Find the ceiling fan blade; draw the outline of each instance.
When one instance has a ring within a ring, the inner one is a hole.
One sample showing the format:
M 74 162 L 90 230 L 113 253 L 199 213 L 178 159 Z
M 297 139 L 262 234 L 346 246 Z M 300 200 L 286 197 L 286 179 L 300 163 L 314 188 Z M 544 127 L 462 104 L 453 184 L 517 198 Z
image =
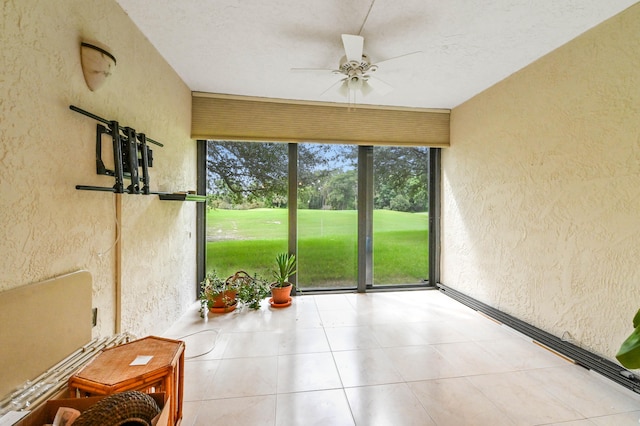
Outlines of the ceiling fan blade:
M 393 87 L 387 83 L 375 77 L 369 76 L 367 80 L 368 85 L 378 94 L 385 95 L 393 91 Z
M 386 63 L 400 59 L 416 55 L 420 55 L 423 54 L 423 51 L 417 51 L 409 53 L 390 58 L 380 61 L 376 62 L 375 66 L 379 66 L 381 64 Z
M 334 69 L 316 68 L 291 68 L 290 71 L 293 72 L 308 72 L 323 73 L 327 74 L 328 73 L 340 73 L 340 71 Z
M 361 86 L 361 91 L 364 97 L 365 97 L 372 93 L 372 92 L 376 90 L 370 85 L 368 81 L 364 81 L 362 87 Z
M 339 84 L 346 86 L 346 78 L 345 80 L 344 78 L 337 81 L 330 86 L 319 95 L 320 96 L 322 96 L 333 90 Z M 341 90 L 341 89 L 342 88 L 338 89 Z
M 342 38 L 346 56 L 348 61 L 355 61 L 359 63 L 362 61 L 364 38 L 361 36 L 356 35 L 342 34 Z
M 340 95 L 341 95 L 346 98 L 349 98 L 349 94 L 350 90 L 347 82 L 345 78 L 343 81 L 343 84 L 340 86 L 338 92 L 339 90 Z

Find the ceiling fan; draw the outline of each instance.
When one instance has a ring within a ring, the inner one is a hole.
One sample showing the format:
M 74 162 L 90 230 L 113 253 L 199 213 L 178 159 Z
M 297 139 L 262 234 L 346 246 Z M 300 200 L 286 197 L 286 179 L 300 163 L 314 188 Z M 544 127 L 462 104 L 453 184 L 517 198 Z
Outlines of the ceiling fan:
M 368 56 L 363 52 L 364 44 L 364 39 L 361 35 L 342 34 L 342 40 L 344 47 L 345 54 L 340 61 L 338 69 L 298 68 L 291 68 L 292 71 L 330 72 L 342 76 L 339 80 L 322 93 L 321 96 L 330 91 L 338 86 L 339 93 L 348 98 L 350 103 L 355 103 L 356 94 L 361 93 L 364 97 L 373 92 L 385 95 L 393 90 L 393 87 L 384 81 L 374 76 L 377 71 L 380 64 L 385 63 L 401 58 L 422 53 L 421 51 L 413 52 L 391 58 L 372 64 Z

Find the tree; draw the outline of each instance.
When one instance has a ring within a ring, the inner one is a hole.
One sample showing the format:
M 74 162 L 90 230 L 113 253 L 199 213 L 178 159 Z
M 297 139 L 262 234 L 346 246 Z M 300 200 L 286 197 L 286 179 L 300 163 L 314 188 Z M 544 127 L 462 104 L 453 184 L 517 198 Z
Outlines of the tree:
M 394 198 L 390 200 L 390 209 L 396 211 L 401 211 L 405 212 L 410 210 L 411 204 L 409 200 L 405 195 L 401 194 L 397 194 Z
M 357 181 L 357 174 L 356 170 L 349 170 L 345 172 L 333 175 L 329 180 L 326 186 L 326 205 L 329 206 L 333 210 L 355 210 L 357 201 L 356 199 Z
M 225 194 L 235 202 L 240 203 L 270 194 L 286 195 L 287 187 L 287 144 L 263 143 L 242 143 L 226 142 L 208 142 L 207 147 L 208 192 L 212 194 Z
M 207 141 L 207 153 L 208 193 L 238 203 L 260 199 L 267 204 L 282 205 L 282 198 L 287 196 L 288 164 L 288 146 L 284 143 L 242 142 L 222 141 Z M 326 170 L 327 166 L 342 156 L 342 151 L 335 149 L 329 149 L 326 145 L 312 144 L 299 144 L 298 174 L 301 187 L 310 185 L 317 189 L 319 182 L 324 182 L 331 172 Z
M 288 146 L 284 143 L 209 141 L 207 147 L 208 194 L 212 205 L 227 206 L 241 205 L 282 207 L 286 206 L 288 183 Z M 335 209 L 355 209 L 356 205 L 357 155 L 357 147 L 352 145 L 327 145 L 310 143 L 298 145 L 298 203 L 301 208 L 319 209 L 328 206 Z M 424 211 L 427 204 L 428 170 L 429 159 L 428 148 L 408 147 L 377 147 L 374 152 L 375 182 L 375 207 L 408 211 Z M 391 202 L 396 199 L 392 207 Z
M 319 209 L 325 208 L 329 204 L 327 198 L 334 175 L 342 173 L 347 169 L 355 168 L 357 161 L 357 147 L 345 145 L 331 145 L 303 144 L 299 146 L 298 189 L 298 200 L 300 208 Z M 334 196 L 338 195 L 337 191 Z
M 428 148 L 416 147 L 381 147 L 374 150 L 374 165 L 376 176 L 375 182 L 376 208 L 389 208 L 395 210 L 400 210 L 402 205 L 403 211 L 423 211 L 427 208 L 428 196 L 429 154 Z M 396 202 L 391 207 L 391 201 L 401 194 L 409 204 Z

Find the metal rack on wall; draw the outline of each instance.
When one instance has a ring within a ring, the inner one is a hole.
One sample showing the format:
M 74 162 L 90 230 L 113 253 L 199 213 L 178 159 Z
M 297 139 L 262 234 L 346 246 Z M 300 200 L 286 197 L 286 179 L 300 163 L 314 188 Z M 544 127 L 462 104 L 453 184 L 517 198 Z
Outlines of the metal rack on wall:
M 76 189 L 81 190 L 100 191 L 118 193 L 150 195 L 158 195 L 161 200 L 205 202 L 207 197 L 187 191 L 172 193 L 151 191 L 150 186 L 149 168 L 153 166 L 153 153 L 148 144 L 154 144 L 162 148 L 163 144 L 152 139 L 130 127 L 124 127 L 114 120 L 108 120 L 70 104 L 69 108 L 74 111 L 96 120 L 104 124 L 97 124 L 96 135 L 96 168 L 97 174 L 111 176 L 116 180 L 113 187 L 81 185 L 76 185 Z M 114 164 L 113 170 L 107 168 L 102 159 L 102 139 L 103 135 L 111 136 L 112 141 Z M 129 185 L 125 187 L 125 179 L 130 181 Z

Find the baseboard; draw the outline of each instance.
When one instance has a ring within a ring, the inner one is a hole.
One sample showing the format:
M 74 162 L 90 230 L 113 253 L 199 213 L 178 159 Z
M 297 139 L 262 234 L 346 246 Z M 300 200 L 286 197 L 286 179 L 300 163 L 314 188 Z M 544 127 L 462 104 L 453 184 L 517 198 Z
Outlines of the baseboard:
M 468 296 L 441 283 L 437 284 L 439 291 L 467 306 L 482 313 L 495 320 L 529 337 L 583 367 L 598 373 L 617 383 L 630 389 L 636 393 L 640 393 L 640 379 L 630 371 L 611 361 L 559 338 L 516 318 Z

